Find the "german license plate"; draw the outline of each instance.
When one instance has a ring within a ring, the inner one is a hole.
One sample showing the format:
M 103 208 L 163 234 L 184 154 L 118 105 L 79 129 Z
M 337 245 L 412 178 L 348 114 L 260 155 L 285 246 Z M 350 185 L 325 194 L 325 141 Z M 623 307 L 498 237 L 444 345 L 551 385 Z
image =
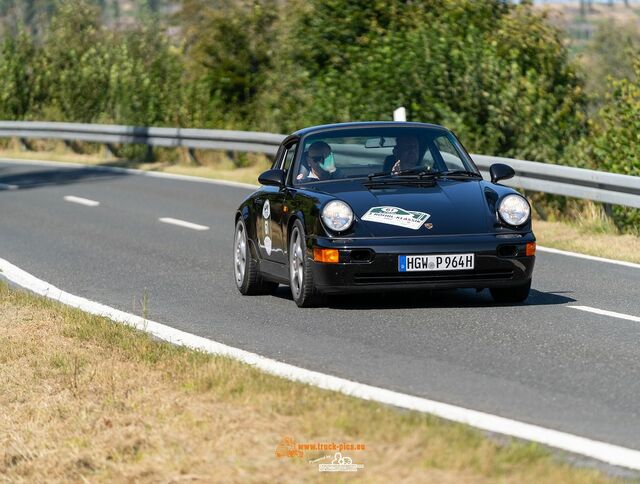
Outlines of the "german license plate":
M 400 255 L 398 258 L 398 269 L 400 272 L 423 271 L 469 270 L 474 269 L 474 253 L 469 254 L 449 254 L 427 255 Z

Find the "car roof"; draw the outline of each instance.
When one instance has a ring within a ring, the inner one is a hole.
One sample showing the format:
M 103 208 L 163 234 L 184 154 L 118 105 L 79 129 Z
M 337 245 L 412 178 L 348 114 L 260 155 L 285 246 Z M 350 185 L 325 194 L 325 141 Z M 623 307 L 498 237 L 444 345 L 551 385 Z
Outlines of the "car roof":
M 442 126 L 433 124 L 414 122 L 382 121 L 375 121 L 373 122 L 356 122 L 340 123 L 321 125 L 304 128 L 295 132 L 290 136 L 303 136 L 316 133 L 348 129 L 369 128 L 383 128 L 387 127 L 392 128 L 426 128 L 437 129 L 445 131 L 449 131 L 448 129 Z

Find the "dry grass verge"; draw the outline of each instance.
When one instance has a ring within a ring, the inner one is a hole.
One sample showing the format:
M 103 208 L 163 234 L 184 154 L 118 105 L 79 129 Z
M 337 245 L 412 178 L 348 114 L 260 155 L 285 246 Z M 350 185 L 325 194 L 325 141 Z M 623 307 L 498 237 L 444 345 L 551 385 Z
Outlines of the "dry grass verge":
M 166 482 L 189 481 L 226 482 L 319 482 L 324 480 L 378 482 L 602 482 L 609 480 L 594 469 L 574 469 L 535 444 L 515 442 L 500 445 L 474 429 L 413 412 L 401 411 L 273 377 L 240 363 L 152 340 L 145 333 L 0 285 L 0 474 L 0 481 L 114 481 Z M 364 443 L 367 450 L 350 452 L 354 462 L 365 465 L 357 474 L 322 474 L 309 460 L 328 453 L 308 453 L 303 457 L 275 457 L 275 448 L 284 436 L 291 436 L 299 442 L 339 442 Z
M 266 156 L 258 154 L 244 154 L 243 164 L 239 168 L 226 153 L 207 150 L 197 151 L 198 164 L 189 160 L 186 150 L 155 149 L 159 159 L 153 162 L 133 161 L 115 157 L 104 150 L 91 154 L 79 154 L 71 152 L 62 143 L 50 144 L 51 149 L 44 151 L 23 151 L 15 149 L 0 149 L 0 158 L 39 160 L 78 163 L 90 165 L 118 166 L 137 169 L 203 177 L 207 178 L 228 180 L 245 183 L 256 184 L 258 175 L 271 167 L 271 163 Z
M 612 259 L 640 263 L 640 237 L 629 234 L 615 234 L 594 232 L 576 225 L 566 223 L 534 220 L 533 227 L 539 245 Z

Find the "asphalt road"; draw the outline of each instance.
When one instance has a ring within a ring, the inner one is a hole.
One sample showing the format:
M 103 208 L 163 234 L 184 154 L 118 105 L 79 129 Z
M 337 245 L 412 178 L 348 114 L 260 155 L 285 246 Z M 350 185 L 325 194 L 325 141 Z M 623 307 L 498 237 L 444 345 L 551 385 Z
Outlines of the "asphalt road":
M 438 293 L 331 299 L 327 308 L 298 309 L 285 286 L 274 296 L 242 297 L 235 288 L 231 265 L 234 209 L 250 191 L 236 187 L 72 168 L 60 168 L 0 162 L 0 257 L 65 291 L 141 315 L 142 299 L 147 299 L 148 317 L 192 333 L 302 367 L 377 386 L 408 393 L 640 450 L 640 324 L 635 321 L 571 309 L 575 304 L 640 317 L 640 269 L 539 252 L 531 296 L 525 305 L 494 305 L 487 291 L 450 291 Z M 173 218 L 211 228 L 204 230 L 161 222 L 159 218 Z

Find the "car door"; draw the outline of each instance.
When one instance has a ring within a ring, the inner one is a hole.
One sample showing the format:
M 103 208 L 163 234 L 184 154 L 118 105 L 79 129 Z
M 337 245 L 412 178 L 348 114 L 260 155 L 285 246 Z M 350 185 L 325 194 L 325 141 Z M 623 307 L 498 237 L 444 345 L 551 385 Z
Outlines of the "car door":
M 257 232 L 261 258 L 282 264 L 287 262 L 286 235 L 284 225 L 286 217 L 284 210 L 286 200 L 290 195 L 287 188 L 283 187 L 268 186 L 263 188 L 262 193 L 256 198 Z M 273 169 L 282 169 L 288 172 L 291 167 L 298 144 L 294 141 L 290 144 L 285 146 L 278 154 L 278 158 Z

